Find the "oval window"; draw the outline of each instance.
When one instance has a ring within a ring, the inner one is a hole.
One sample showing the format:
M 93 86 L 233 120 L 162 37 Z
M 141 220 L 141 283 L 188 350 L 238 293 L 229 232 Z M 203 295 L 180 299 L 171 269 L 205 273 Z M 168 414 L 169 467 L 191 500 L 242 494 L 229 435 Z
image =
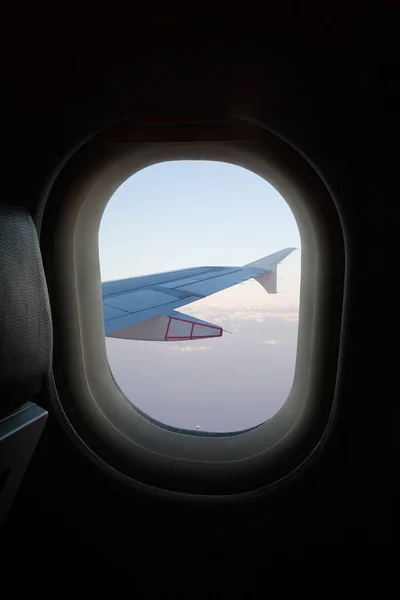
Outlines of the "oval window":
M 244 430 L 261 424 L 276 414 L 287 398 L 293 382 L 297 343 L 300 277 L 300 251 L 292 251 L 300 246 L 299 232 L 294 216 L 282 196 L 265 180 L 247 169 L 223 162 L 182 160 L 159 163 L 141 170 L 124 182 L 112 196 L 104 212 L 99 233 L 99 244 L 107 354 L 112 375 L 128 400 L 149 417 L 167 426 L 195 432 L 224 433 Z

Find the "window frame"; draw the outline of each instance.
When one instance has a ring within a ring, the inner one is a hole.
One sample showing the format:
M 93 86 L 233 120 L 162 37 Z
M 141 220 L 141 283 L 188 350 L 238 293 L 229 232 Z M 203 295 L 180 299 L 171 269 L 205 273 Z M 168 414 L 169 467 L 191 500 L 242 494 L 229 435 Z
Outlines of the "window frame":
M 116 141 L 107 133 L 90 141 L 70 158 L 53 184 L 46 202 L 40 232 L 43 258 L 48 281 L 54 328 L 54 377 L 58 398 L 70 430 L 110 467 L 141 483 L 176 492 L 219 495 L 244 493 L 267 486 L 292 472 L 309 457 L 321 440 L 332 413 L 339 353 L 345 258 L 343 232 L 332 196 L 314 169 L 292 148 L 272 134 L 262 129 L 256 141 L 228 141 L 144 142 Z M 118 387 L 109 369 L 104 336 L 98 242 L 99 227 L 105 206 L 117 188 L 137 171 L 160 162 L 179 159 L 196 160 L 218 160 L 249 169 L 273 185 L 288 203 L 298 224 L 302 246 L 299 324 L 296 363 L 292 388 L 285 403 L 273 417 L 259 426 L 231 436 L 195 436 L 164 427 L 135 408 Z

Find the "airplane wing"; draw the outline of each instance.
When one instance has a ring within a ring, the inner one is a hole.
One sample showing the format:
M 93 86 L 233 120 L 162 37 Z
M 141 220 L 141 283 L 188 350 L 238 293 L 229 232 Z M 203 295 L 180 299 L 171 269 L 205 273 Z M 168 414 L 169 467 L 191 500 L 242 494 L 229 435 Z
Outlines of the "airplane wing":
M 269 293 L 277 293 L 277 265 L 296 248 L 288 248 L 241 267 L 200 267 L 137 277 L 102 283 L 103 309 L 105 332 L 106 336 L 127 339 L 163 341 L 191 340 L 222 336 L 222 327 L 179 313 L 175 309 L 198 300 L 252 278 L 256 279 Z

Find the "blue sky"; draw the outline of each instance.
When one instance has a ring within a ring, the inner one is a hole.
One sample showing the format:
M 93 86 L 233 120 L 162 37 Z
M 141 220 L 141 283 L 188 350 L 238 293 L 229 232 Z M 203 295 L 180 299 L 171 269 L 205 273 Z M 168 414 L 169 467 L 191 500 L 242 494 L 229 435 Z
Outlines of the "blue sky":
M 286 400 L 293 378 L 297 334 L 300 270 L 300 250 L 284 260 L 278 271 L 278 295 L 268 295 L 254 279 L 181 308 L 182 312 L 219 324 L 232 333 L 217 339 L 186 342 L 147 342 L 106 339 L 110 368 L 127 397 L 152 417 L 174 426 L 213 431 L 232 431 L 259 424 L 274 414 Z M 148 167 L 128 179 L 114 194 L 104 212 L 98 236 L 102 281 L 196 266 L 240 266 L 288 246 L 300 247 L 298 228 L 289 207 L 276 190 L 263 179 L 248 170 L 225 163 L 206 161 L 173 161 Z

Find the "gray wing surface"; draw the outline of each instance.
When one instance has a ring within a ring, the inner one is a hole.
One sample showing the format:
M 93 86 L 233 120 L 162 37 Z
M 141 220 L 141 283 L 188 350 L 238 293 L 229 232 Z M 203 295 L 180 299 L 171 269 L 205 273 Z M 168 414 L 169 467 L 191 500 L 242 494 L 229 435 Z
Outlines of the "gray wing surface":
M 238 268 L 226 268 L 210 267 L 184 270 L 117 281 L 102 283 L 104 323 L 106 335 L 159 315 L 166 316 L 170 315 L 175 309 L 247 280 L 257 273 L 258 269 Z
M 129 328 L 130 332 L 129 339 L 159 339 L 157 338 L 141 338 L 132 337 L 134 331 L 133 326 L 152 319 L 153 326 L 155 317 L 173 318 L 178 321 L 202 324 L 215 327 L 211 324 L 175 313 L 175 309 L 198 300 L 252 278 L 257 278 L 263 285 L 262 276 L 266 273 L 276 277 L 276 264 L 271 266 L 268 260 L 264 267 L 261 260 L 243 267 L 199 267 L 102 283 L 103 310 L 105 331 L 107 336 L 120 337 L 127 337 L 116 333 Z M 285 258 L 280 251 L 279 260 Z M 288 248 L 285 256 L 293 250 Z M 166 334 L 162 339 L 169 339 Z M 166 326 L 170 326 L 169 319 Z

